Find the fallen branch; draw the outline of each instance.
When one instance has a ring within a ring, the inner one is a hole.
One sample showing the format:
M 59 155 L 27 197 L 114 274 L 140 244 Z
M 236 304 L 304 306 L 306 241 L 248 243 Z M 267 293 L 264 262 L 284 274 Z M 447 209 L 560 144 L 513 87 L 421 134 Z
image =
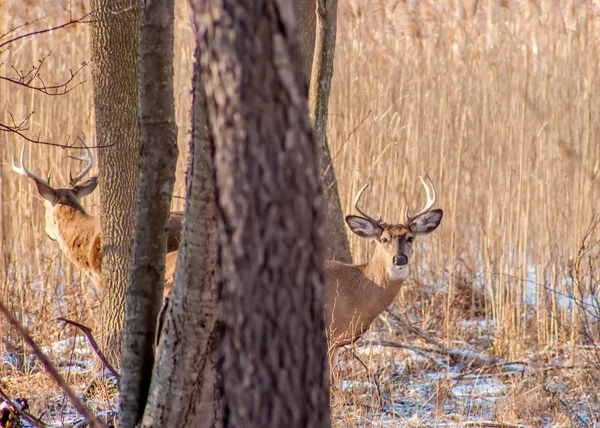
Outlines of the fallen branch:
M 66 323 L 74 326 L 83 332 L 87 338 L 93 350 L 98 357 L 104 365 L 117 380 L 120 380 L 120 375 L 117 371 L 109 362 L 99 347 L 93 336 L 93 334 L 90 328 L 84 325 L 74 321 L 68 319 L 60 316 L 57 320 L 62 321 Z
M 432 365 L 439 369 L 443 369 L 446 368 L 446 365 L 438 361 L 429 354 L 434 353 L 442 353 L 436 349 L 426 348 L 422 348 L 398 342 L 391 341 L 387 340 L 362 340 L 362 339 L 354 343 L 359 347 L 375 346 L 379 345 L 380 346 L 396 348 L 405 349 L 412 351 L 420 355 L 429 360 Z
M 78 397 L 58 372 L 48 357 L 43 352 L 27 331 L 5 306 L 0 300 L 0 313 L 2 313 L 10 325 L 14 327 L 18 333 L 32 349 L 34 353 L 40 360 L 45 370 L 65 394 L 80 414 L 82 414 L 93 428 L 105 428 L 105 425 L 100 422 L 93 413 Z
M 407 328 L 409 332 L 413 333 L 420 337 L 428 343 L 433 345 L 438 348 L 435 352 L 439 353 L 449 358 L 451 364 L 466 365 L 472 367 L 485 367 L 506 364 L 496 358 L 487 358 L 472 352 L 448 348 L 419 329 L 411 324 L 407 320 L 392 309 L 388 309 L 387 312 L 397 321 L 403 326 Z
M 474 421 L 470 422 L 464 422 L 459 425 L 461 427 L 482 427 L 499 428 L 526 428 L 526 425 L 501 422 L 487 421 Z

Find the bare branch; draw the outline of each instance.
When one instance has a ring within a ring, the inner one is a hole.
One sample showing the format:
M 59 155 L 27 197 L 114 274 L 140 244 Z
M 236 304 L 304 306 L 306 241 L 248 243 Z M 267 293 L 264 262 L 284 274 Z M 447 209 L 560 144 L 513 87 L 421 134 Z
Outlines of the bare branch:
M 51 85 L 46 85 L 39 74 L 39 72 L 44 62 L 50 56 L 51 55 L 49 54 L 41 59 L 38 66 L 34 66 L 29 72 L 25 73 L 23 71 L 19 71 L 12 67 L 13 70 L 17 76 L 14 78 L 0 75 L 0 79 L 28 89 L 39 91 L 45 95 L 52 96 L 65 95 L 86 82 L 88 80 L 83 80 L 76 82 L 73 86 L 69 86 L 75 78 L 89 63 L 88 61 L 84 61 L 78 69 L 74 71 L 70 68 L 69 71 L 70 75 L 64 82 Z M 41 83 L 36 85 L 33 81 L 38 81 Z
M 98 357 L 104 365 L 117 380 L 120 380 L 120 375 L 116 369 L 110 364 L 94 339 L 93 334 L 90 328 L 84 325 L 74 321 L 68 319 L 60 316 L 57 320 L 62 321 L 66 323 L 74 326 L 80 330 L 87 338 L 93 350 Z
M 89 23 L 93 21 L 87 19 L 93 12 L 89 12 L 81 17 L 76 19 L 71 18 L 68 22 L 52 27 L 40 30 L 33 31 L 28 33 L 17 36 L 0 43 L 0 51 L 6 46 L 20 40 L 42 34 L 74 26 L 78 24 Z M 8 33 L 16 31 L 19 28 L 27 27 L 31 22 L 34 22 L 38 20 L 35 20 L 16 28 L 12 31 Z M 40 20 L 45 18 L 40 18 Z
M 68 398 L 76 409 L 87 419 L 91 427 L 100 428 L 107 428 L 96 417 L 92 411 L 83 403 L 58 372 L 48 357 L 43 352 L 27 331 L 5 306 L 0 300 L 0 312 L 5 317 L 9 324 L 15 328 L 18 333 L 32 349 L 34 353 L 40 360 L 45 370 L 58 385 Z

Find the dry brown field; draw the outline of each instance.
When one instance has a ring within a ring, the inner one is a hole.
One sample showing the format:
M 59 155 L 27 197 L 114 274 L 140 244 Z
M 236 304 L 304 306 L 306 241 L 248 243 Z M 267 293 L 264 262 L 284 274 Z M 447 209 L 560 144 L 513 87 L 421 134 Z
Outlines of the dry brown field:
M 418 243 L 408 282 L 392 309 L 449 348 L 471 352 L 498 363 L 487 367 L 457 363 L 430 351 L 422 339 L 402 328 L 390 314 L 384 313 L 366 336 L 371 341 L 385 340 L 410 345 L 412 350 L 379 345 L 350 347 L 342 353 L 332 394 L 332 412 L 336 426 L 592 426 L 600 423 L 600 86 L 600 2 L 596 0 L 448 1 L 413 0 L 340 0 L 335 72 L 330 103 L 329 140 L 344 213 L 353 213 L 352 199 L 362 184 L 371 183 L 362 204 L 389 222 L 402 221 L 405 207 L 419 207 L 425 199 L 418 177 L 426 171 L 435 182 L 444 218 L 439 229 Z M 76 390 L 82 390 L 95 371 L 73 363 L 87 348 L 79 333 L 55 320 L 59 315 L 93 326 L 98 317 L 99 295 L 44 234 L 43 205 L 31 181 L 11 172 L 10 157 L 20 151 L 24 140 L 13 134 L 0 133 L 1 275 L 0 296 L 57 363 Z M 51 97 L 0 80 L 0 120 L 5 123 L 32 115 L 28 135 L 62 145 L 80 136 L 95 144 L 91 73 L 88 66 L 78 75 L 81 85 L 66 95 Z M 59 82 L 90 57 L 88 25 L 82 25 L 22 40 L 0 55 L 0 76 L 28 69 L 46 57 L 40 74 L 46 83 Z M 0 387 L 12 396 L 27 395 L 35 414 L 67 404 L 58 390 L 46 377 L 24 343 L 0 321 L 0 355 L 7 356 L 0 368 Z M 190 82 L 194 43 L 187 4 L 177 3 L 175 90 L 180 152 L 174 207 L 181 210 L 186 148 L 189 136 Z M 22 31 L 51 27 L 68 19 L 68 1 L 12 0 L 0 2 L 0 35 L 19 24 L 45 17 Z M 77 165 L 62 148 L 28 144 L 27 162 L 40 176 L 52 171 L 54 183 L 65 183 Z M 367 262 L 373 244 L 350 236 L 354 262 Z M 98 214 L 98 192 L 84 199 L 86 210 Z M 109 392 L 94 395 L 99 409 L 112 406 Z M 75 17 L 87 11 L 87 2 L 71 2 Z M 60 414 L 50 412 L 47 420 L 60 421 Z

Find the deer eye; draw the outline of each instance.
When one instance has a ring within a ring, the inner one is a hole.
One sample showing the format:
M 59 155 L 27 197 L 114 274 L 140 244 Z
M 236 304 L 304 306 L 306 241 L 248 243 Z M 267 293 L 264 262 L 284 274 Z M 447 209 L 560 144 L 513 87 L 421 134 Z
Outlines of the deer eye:
M 412 243 L 414 241 L 414 237 L 408 237 L 407 240 L 408 243 Z
M 381 240 L 381 242 L 385 244 L 389 242 L 390 241 L 386 238 L 384 236 Z

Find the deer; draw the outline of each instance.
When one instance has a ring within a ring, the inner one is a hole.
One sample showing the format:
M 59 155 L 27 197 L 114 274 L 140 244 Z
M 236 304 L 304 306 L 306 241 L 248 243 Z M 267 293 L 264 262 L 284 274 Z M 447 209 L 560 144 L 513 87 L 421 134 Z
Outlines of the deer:
M 58 243 L 59 247 L 69 260 L 91 279 L 94 286 L 101 288 L 102 245 L 101 240 L 100 218 L 87 213 L 81 204 L 81 199 L 94 191 L 97 185 L 97 176 L 92 177 L 80 183 L 93 167 L 94 159 L 91 151 L 85 141 L 81 140 L 86 150 L 86 156 L 68 156 L 88 164 L 74 177 L 70 174 L 70 180 L 66 188 L 55 188 L 50 185 L 50 176 L 45 180 L 28 170 L 25 164 L 25 155 L 26 145 L 22 148 L 19 167 L 13 156 L 12 163 L 12 168 L 16 173 L 34 180 L 39 194 L 44 199 L 45 211 L 45 232 L 48 237 Z M 183 212 L 171 212 L 167 227 L 168 236 L 167 251 L 173 251 L 179 248 Z
M 406 220 L 399 224 L 388 224 L 380 217 L 376 219 L 367 214 L 358 204 L 368 184 L 361 188 L 354 200 L 354 207 L 363 216 L 349 215 L 345 219 L 351 231 L 360 237 L 377 241 L 376 249 L 368 262 L 362 265 L 348 264 L 329 260 L 324 262 L 324 316 L 329 350 L 330 362 L 334 365 L 337 349 L 341 346 L 352 343 L 362 336 L 374 319 L 378 317 L 394 300 L 408 276 L 410 259 L 413 253 L 413 246 L 415 237 L 432 233 L 440 224 L 443 214 L 441 209 L 432 210 L 436 200 L 436 193 L 434 185 L 428 175 L 419 177 L 427 193 L 427 201 L 423 209 L 410 216 L 406 208 Z

